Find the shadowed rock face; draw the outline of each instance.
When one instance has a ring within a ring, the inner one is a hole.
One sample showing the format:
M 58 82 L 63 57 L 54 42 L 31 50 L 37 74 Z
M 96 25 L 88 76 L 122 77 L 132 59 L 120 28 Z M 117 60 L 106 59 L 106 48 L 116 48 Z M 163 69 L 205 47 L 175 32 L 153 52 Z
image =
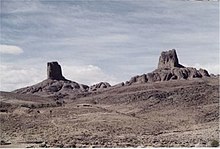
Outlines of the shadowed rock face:
M 53 80 L 67 80 L 63 77 L 61 67 L 58 63 L 59 62 L 48 62 L 47 65 L 47 78 Z
M 169 68 L 176 67 L 183 68 L 185 67 L 180 64 L 179 63 L 178 58 L 176 52 L 176 51 L 177 50 L 173 49 L 168 51 L 163 51 L 161 54 L 160 59 L 159 57 L 158 69 L 163 68 Z

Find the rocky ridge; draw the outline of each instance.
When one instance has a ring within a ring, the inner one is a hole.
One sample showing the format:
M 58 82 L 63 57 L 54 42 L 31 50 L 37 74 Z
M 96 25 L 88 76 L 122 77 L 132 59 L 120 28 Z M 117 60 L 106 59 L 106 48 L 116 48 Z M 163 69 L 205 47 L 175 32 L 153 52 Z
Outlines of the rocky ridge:
M 23 88 L 14 91 L 12 92 L 23 94 L 34 94 L 42 96 L 50 96 L 63 97 L 67 95 L 85 95 L 111 87 L 110 83 L 105 82 L 101 82 L 91 86 L 86 85 L 82 84 L 66 79 L 62 74 L 62 70 L 60 65 L 56 62 L 47 62 L 47 79 L 35 85 Z M 139 84 L 151 82 L 165 81 L 174 80 L 186 80 L 196 78 L 210 77 L 208 71 L 204 69 L 198 69 L 190 67 L 186 67 L 180 64 L 178 58 L 175 48 L 171 50 L 162 52 L 159 58 L 158 68 L 152 72 L 146 74 L 134 76 L 128 81 L 113 86 L 113 87 L 128 86 L 134 84 Z
M 178 59 L 177 54 L 175 49 L 174 49 L 167 51 L 163 51 L 159 59 L 158 68 L 152 72 L 147 74 L 139 75 L 133 77 L 128 81 L 125 82 L 125 85 L 129 85 L 133 84 L 142 83 L 152 82 L 163 81 L 189 79 L 197 78 L 210 77 L 210 76 L 207 70 L 199 68 L 201 69 L 197 70 L 196 68 L 190 67 L 186 67 L 180 64 Z
M 15 90 L 14 93 L 27 94 L 32 94 L 47 97 L 51 97 L 62 98 L 71 94 L 76 96 L 71 96 L 74 98 L 79 96 L 76 95 L 82 95 L 83 97 L 85 93 L 101 90 L 112 86 L 109 83 L 105 82 L 101 82 L 96 84 L 89 87 L 88 85 L 81 84 L 67 79 L 62 75 L 62 71 L 61 66 L 57 63 L 59 62 L 48 62 L 47 65 L 47 79 L 39 83 L 32 86 L 30 86 Z
M 100 83 L 90 86 L 89 91 L 98 91 L 96 90 L 107 88 L 112 86 L 107 82 L 100 82 Z

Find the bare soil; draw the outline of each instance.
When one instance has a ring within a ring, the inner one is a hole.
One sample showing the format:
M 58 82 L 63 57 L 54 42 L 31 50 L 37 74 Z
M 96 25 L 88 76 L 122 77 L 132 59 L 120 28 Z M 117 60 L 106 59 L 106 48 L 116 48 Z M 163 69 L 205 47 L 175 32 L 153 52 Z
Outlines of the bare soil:
M 209 146 L 213 140 L 219 141 L 219 78 L 203 78 L 205 79 L 182 80 L 167 81 L 161 82 L 141 84 L 135 84 L 130 86 L 116 87 L 112 87 L 86 95 L 86 97 L 82 97 L 71 100 L 71 97 L 64 98 L 65 104 L 55 106 L 57 102 L 52 99 L 29 95 L 22 95 L 14 93 L 1 92 L 0 97 L 1 101 L 0 114 L 1 148 L 10 147 L 146 147 L 150 146 L 155 147 L 180 147 Z

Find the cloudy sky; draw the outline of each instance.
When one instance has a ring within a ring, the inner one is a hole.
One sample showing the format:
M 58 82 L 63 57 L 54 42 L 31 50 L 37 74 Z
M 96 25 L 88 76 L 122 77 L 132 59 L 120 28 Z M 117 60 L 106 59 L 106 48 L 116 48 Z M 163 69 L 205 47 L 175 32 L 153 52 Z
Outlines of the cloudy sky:
M 61 64 L 64 76 L 68 79 L 89 85 L 102 81 L 106 81 L 113 84 L 128 80 L 132 76 L 145 73 L 150 72 L 156 68 L 161 51 L 174 48 L 178 51 L 179 60 L 183 65 L 206 69 L 211 73 L 219 74 L 219 1 L 173 0 L 116 0 L 112 1 L 108 0 L 104 1 L 98 0 L 14 0 L 1 0 L 1 19 L 0 74 L 1 83 L 0 90 L 9 91 L 39 82 L 46 78 L 46 63 L 49 61 L 57 61 Z

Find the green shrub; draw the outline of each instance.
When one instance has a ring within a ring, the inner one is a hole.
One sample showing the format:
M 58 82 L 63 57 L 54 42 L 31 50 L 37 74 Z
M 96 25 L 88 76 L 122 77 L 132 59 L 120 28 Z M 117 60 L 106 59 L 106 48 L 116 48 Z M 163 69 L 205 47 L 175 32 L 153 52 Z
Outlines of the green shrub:
M 219 146 L 219 142 L 217 140 L 213 140 L 211 143 L 211 147 L 218 147 Z

